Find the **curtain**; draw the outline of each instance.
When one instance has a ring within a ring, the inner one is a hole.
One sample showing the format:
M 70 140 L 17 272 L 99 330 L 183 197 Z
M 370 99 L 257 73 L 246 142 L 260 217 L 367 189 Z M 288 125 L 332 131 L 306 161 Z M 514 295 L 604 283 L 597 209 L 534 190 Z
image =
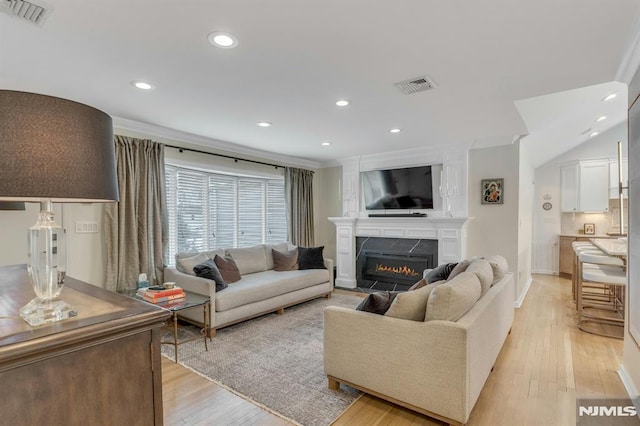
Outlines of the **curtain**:
M 313 193 L 313 171 L 287 167 L 285 169 L 285 194 L 287 211 L 288 237 L 292 244 L 306 246 L 312 246 L 314 242 Z
M 148 140 L 138 139 L 115 135 L 115 146 L 120 202 L 105 205 L 106 282 L 106 288 L 113 291 L 135 289 L 139 273 L 146 273 L 150 284 L 163 282 L 164 255 L 167 244 L 166 197 L 165 190 L 164 145 Z

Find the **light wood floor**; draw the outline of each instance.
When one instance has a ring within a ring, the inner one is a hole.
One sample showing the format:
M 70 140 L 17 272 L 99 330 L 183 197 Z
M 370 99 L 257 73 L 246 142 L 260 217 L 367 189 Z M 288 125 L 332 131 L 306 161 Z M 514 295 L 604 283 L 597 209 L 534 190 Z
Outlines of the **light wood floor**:
M 484 387 L 469 420 L 469 425 L 575 425 L 575 401 L 576 397 L 624 398 L 628 396 L 617 374 L 622 356 L 622 341 L 590 334 L 577 330 L 576 315 L 571 299 L 570 281 L 563 278 L 536 274 L 524 304 L 516 313 L 512 330 Z M 163 388 L 165 425 L 279 425 L 288 423 L 163 357 Z M 365 394 L 333 423 L 341 426 L 348 425 L 441 425 L 442 423 Z

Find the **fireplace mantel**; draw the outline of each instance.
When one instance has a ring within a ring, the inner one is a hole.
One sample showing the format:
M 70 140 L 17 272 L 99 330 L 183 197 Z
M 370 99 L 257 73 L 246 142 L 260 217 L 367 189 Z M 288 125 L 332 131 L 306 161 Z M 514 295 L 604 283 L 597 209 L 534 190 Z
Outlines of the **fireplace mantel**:
M 457 262 L 466 256 L 466 228 L 470 218 L 464 217 L 365 217 L 333 217 L 328 219 L 336 225 L 336 261 L 337 273 L 335 282 L 336 286 L 348 288 L 356 288 L 355 247 L 355 237 L 407 238 L 430 239 L 438 240 L 438 264 L 449 262 Z

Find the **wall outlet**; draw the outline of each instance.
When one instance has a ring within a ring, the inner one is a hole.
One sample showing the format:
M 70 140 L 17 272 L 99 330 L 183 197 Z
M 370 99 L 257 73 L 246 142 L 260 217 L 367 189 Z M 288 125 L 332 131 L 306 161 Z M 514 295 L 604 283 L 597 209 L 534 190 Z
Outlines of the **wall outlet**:
M 76 221 L 75 224 L 75 232 L 78 233 L 98 233 L 98 225 L 96 222 L 80 221 Z

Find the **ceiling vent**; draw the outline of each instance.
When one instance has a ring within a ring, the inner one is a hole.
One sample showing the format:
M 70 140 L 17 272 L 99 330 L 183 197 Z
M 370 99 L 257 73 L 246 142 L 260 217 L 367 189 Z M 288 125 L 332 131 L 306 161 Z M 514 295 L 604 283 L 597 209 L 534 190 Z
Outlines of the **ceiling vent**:
M 411 94 L 429 90 L 433 89 L 437 86 L 433 82 L 427 75 L 423 76 L 400 82 L 396 83 L 395 82 L 395 86 L 405 94 Z
M 52 11 L 54 9 L 49 5 L 41 2 L 17 0 L 0 0 L 0 11 L 37 25 L 42 26 Z

